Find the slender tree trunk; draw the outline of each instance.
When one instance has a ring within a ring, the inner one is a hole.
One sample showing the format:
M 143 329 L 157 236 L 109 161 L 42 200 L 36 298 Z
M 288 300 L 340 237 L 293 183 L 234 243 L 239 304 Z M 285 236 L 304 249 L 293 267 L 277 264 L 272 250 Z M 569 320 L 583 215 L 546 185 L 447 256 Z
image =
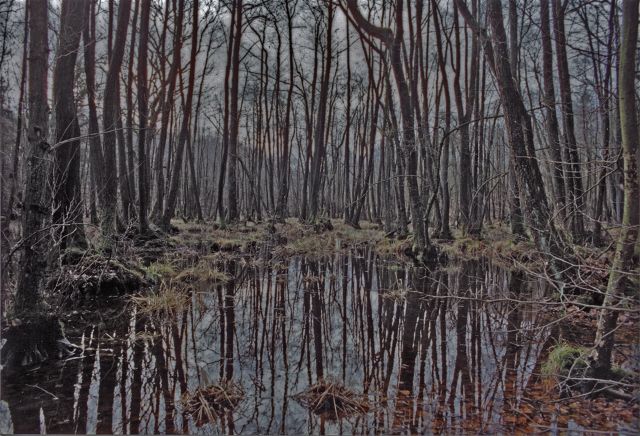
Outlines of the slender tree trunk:
M 325 157 L 326 153 L 325 148 L 325 132 L 327 117 L 327 101 L 328 97 L 332 65 L 333 22 L 334 16 L 334 10 L 333 5 L 330 1 L 327 5 L 327 20 L 326 41 L 324 59 L 324 69 L 320 85 L 320 90 L 316 121 L 314 129 L 314 148 L 311 166 L 309 200 L 310 209 L 309 214 L 309 220 L 314 221 L 317 219 L 319 211 L 318 203 L 319 199 L 321 182 L 321 170 L 324 164 Z
M 462 70 L 465 65 L 461 61 L 461 52 L 462 50 L 458 18 L 458 14 L 454 3 L 455 56 L 456 64 L 454 70 L 454 91 L 455 99 L 458 115 L 458 119 L 460 134 L 460 144 L 459 173 L 459 186 L 460 192 L 458 205 L 460 213 L 461 224 L 464 232 L 469 232 L 472 224 L 471 217 L 472 193 L 471 149 L 470 146 L 469 125 L 470 115 L 473 108 L 473 103 L 475 95 L 474 90 L 470 90 L 467 82 L 466 105 L 463 101 L 462 90 L 460 84 L 460 77 L 463 72 Z M 478 45 L 475 37 L 472 46 L 472 68 L 471 77 L 475 79 L 477 72 L 475 58 L 479 56 L 478 49 Z
M 56 130 L 55 135 L 56 141 L 54 175 L 54 208 L 53 221 L 56 226 L 61 226 L 56 229 L 57 238 L 60 238 L 60 249 L 71 247 L 86 247 L 83 219 L 83 208 L 81 198 L 80 163 L 80 129 L 76 111 L 74 92 L 74 82 L 75 68 L 82 28 L 83 14 L 83 0 L 63 0 L 61 6 L 60 28 L 53 79 L 53 96 Z
M 639 0 L 622 0 L 622 26 L 619 52 L 620 60 L 618 87 L 619 111 L 622 139 L 624 170 L 624 206 L 622 224 L 615 255 L 611 269 L 605 298 L 598 322 L 594 349 L 591 357 L 593 362 L 592 370 L 595 377 L 605 377 L 610 373 L 612 353 L 615 341 L 614 336 L 619 312 L 615 308 L 627 287 L 632 287 L 628 275 L 636 265 L 633 259 L 634 250 L 637 242 L 640 222 L 640 188 L 638 178 L 638 167 L 640 163 L 638 143 L 640 139 L 638 123 L 638 114 L 636 102 L 636 87 L 635 76 L 638 36 Z
M 89 154 L 91 169 L 100 207 L 104 207 L 105 203 L 104 190 L 105 185 L 104 160 L 96 103 L 95 64 L 96 29 L 95 8 L 95 0 L 87 0 L 84 5 L 84 22 L 83 33 L 85 81 L 86 85 L 87 97 L 89 116 L 88 128 L 89 138 Z
M 167 203 L 163 216 L 162 222 L 162 226 L 167 229 L 170 225 L 170 221 L 174 215 L 181 172 L 183 164 L 184 150 L 186 144 L 189 139 L 189 132 L 195 82 L 195 76 L 197 56 L 198 36 L 198 0 L 194 0 L 193 5 L 193 15 L 191 45 L 190 65 L 186 101 L 183 110 L 183 118 L 176 149 L 176 153 Z M 184 0 L 180 0 L 179 8 L 184 10 Z M 188 201 L 185 197 L 184 202 Z
M 284 221 L 288 214 L 287 208 L 289 189 L 289 179 L 290 149 L 289 145 L 290 137 L 291 115 L 293 100 L 294 80 L 295 60 L 293 36 L 293 18 L 295 11 L 291 10 L 290 2 L 286 1 L 285 4 L 287 15 L 288 45 L 289 57 L 289 84 L 287 92 L 287 100 L 285 114 L 284 126 L 282 136 L 282 151 L 280 167 L 280 182 L 278 192 L 278 199 L 276 209 L 276 216 L 279 221 Z
M 442 82 L 442 87 L 444 95 L 445 107 L 445 123 L 444 130 L 446 137 L 442 139 L 442 144 L 435 145 L 442 147 L 439 164 L 440 170 L 439 174 L 440 182 L 440 194 L 442 201 L 442 207 L 440 217 L 440 224 L 438 232 L 439 237 L 445 239 L 452 239 L 449 222 L 450 207 L 449 186 L 449 158 L 450 152 L 449 145 L 450 143 L 451 107 L 448 76 L 444 51 L 444 45 L 441 35 L 443 33 L 439 18 L 438 6 L 436 0 L 431 1 L 434 12 L 434 24 L 436 36 L 438 65 Z M 459 82 L 459 73 L 457 73 L 454 82 Z M 459 83 L 455 83 L 454 88 L 459 90 Z
M 543 63 L 543 80 L 544 84 L 543 93 L 543 103 L 545 107 L 546 119 L 546 124 L 549 146 L 549 156 L 551 160 L 553 187 L 556 203 L 556 209 L 562 218 L 565 214 L 565 195 L 560 141 L 559 136 L 559 129 L 555 106 L 556 104 L 553 77 L 553 53 L 551 41 L 551 34 L 549 20 L 549 0 L 540 0 L 540 16 Z
M 171 117 L 171 109 L 174 103 L 174 96 L 178 72 L 181 67 L 181 58 L 180 58 L 182 43 L 184 7 L 179 7 L 174 24 L 173 55 L 171 66 L 167 80 L 168 84 L 168 90 L 164 96 L 164 100 L 162 103 L 162 113 L 160 135 L 154 163 L 154 174 L 156 178 L 156 198 L 151 215 L 151 219 L 158 222 L 161 221 L 164 208 L 165 185 L 164 170 L 164 162 L 165 150 L 168 134 L 169 124 Z
M 128 189 L 129 189 L 128 196 L 131 203 L 130 215 L 133 218 L 136 194 L 135 185 L 135 174 L 133 140 L 133 123 L 134 113 L 133 94 L 134 72 L 135 47 L 138 25 L 138 19 L 140 4 L 140 0 L 135 0 L 135 4 L 132 21 L 131 40 L 129 50 L 129 54 L 126 91 L 126 116 L 125 123 L 126 157 Z
M 581 241 L 585 235 L 584 218 L 584 204 L 581 169 L 575 134 L 573 106 L 567 54 L 566 36 L 564 27 L 565 11 L 566 3 L 564 6 L 561 0 L 552 0 L 555 21 L 556 51 L 558 62 L 559 81 L 564 130 L 565 156 L 568 171 L 565 175 L 569 186 L 570 206 L 571 231 L 574 241 Z
M 47 103 L 48 75 L 48 3 L 36 0 L 28 0 L 30 34 L 28 64 L 29 73 L 28 84 L 28 101 L 29 119 L 28 138 L 29 144 L 25 183 L 23 237 L 25 241 L 15 301 L 16 313 L 36 309 L 42 304 L 41 289 L 46 270 L 50 239 L 47 234 L 47 225 L 50 215 L 50 198 L 45 181 L 49 178 L 49 145 L 47 141 L 49 108 Z
M 13 207 L 16 196 L 19 167 L 19 155 L 23 134 L 24 108 L 23 110 L 25 87 L 27 76 L 28 47 L 29 33 L 29 7 L 25 3 L 25 16 L 23 42 L 22 61 L 19 90 L 17 114 L 16 137 L 15 144 L 13 152 L 11 172 L 9 175 L 9 181 L 10 185 L 8 203 L 6 213 L 7 219 L 13 215 Z M 7 225 L 3 225 L 3 232 L 8 229 L 8 222 Z
M 138 100 L 139 131 L 138 136 L 138 211 L 139 231 L 141 235 L 148 231 L 148 221 L 147 217 L 148 203 L 147 190 L 146 153 L 148 102 L 147 65 L 151 0 L 141 0 L 140 32 L 139 39 L 137 74 Z
M 236 173 L 239 149 L 238 139 L 239 127 L 239 119 L 240 115 L 238 107 L 239 80 L 240 68 L 240 51 L 242 32 L 243 0 L 237 0 L 235 6 L 235 21 L 232 58 L 232 73 L 230 93 L 229 116 L 229 147 L 227 197 L 229 206 L 228 221 L 233 222 L 239 218 L 237 199 L 237 186 Z
M 115 233 L 117 216 L 117 200 L 118 188 L 116 154 L 116 136 L 118 109 L 118 94 L 119 79 L 124 53 L 131 5 L 131 1 L 121 1 L 118 10 L 118 21 L 115 42 L 107 74 L 104 95 L 103 120 L 104 154 L 105 182 L 104 191 L 104 203 L 101 208 L 103 214 L 101 223 L 104 236 L 108 238 Z

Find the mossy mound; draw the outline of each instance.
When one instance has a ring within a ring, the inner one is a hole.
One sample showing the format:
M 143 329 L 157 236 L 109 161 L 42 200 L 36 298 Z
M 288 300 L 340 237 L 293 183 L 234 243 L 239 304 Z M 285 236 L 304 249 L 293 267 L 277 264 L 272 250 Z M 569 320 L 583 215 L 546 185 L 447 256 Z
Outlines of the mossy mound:
M 49 277 L 47 284 L 47 289 L 52 295 L 61 297 L 60 303 L 64 305 L 75 305 L 96 297 L 108 297 L 127 294 L 137 291 L 144 287 L 149 286 L 151 282 L 142 268 L 129 262 L 104 257 L 98 254 L 85 254 L 79 262 L 68 264 L 61 264 L 58 270 Z

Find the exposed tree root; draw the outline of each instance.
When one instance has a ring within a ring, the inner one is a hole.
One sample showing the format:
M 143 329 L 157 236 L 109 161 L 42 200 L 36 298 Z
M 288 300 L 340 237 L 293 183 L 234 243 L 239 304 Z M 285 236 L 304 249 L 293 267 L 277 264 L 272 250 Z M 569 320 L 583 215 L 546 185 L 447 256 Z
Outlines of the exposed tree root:
M 1 350 L 2 364 L 8 367 L 27 366 L 37 364 L 52 359 L 59 359 L 73 354 L 76 347 L 67 340 L 62 324 L 56 316 L 38 315 L 30 319 L 21 320 L 20 324 L 7 328 L 2 335 L 6 342 Z

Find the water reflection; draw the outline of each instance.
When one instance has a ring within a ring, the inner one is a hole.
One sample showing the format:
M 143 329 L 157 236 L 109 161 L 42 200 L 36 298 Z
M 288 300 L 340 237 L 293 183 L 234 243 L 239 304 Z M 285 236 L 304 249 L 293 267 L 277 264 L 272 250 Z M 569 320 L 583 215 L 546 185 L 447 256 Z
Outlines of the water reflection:
M 170 319 L 146 319 L 132 310 L 101 325 L 87 328 L 72 339 L 83 347 L 79 355 L 63 363 L 12 374 L 3 374 L 2 398 L 9 402 L 16 432 L 38 432 L 41 406 L 49 432 L 126 433 L 326 433 L 491 431 L 503 427 L 505 414 L 518 407 L 549 333 L 543 326 L 539 306 L 516 303 L 514 296 L 530 301 L 542 300 L 545 290 L 541 284 L 516 273 L 504 271 L 485 262 L 466 262 L 438 271 L 384 263 L 369 252 L 360 252 L 319 262 L 296 258 L 285 264 L 251 267 L 232 261 L 220 266 L 234 279 L 223 285 L 194 292 L 187 307 Z M 333 421 L 314 415 L 290 397 L 322 378 L 333 378 L 366 395 L 375 407 L 366 415 Z M 224 379 L 240 382 L 247 396 L 236 410 L 199 429 L 181 409 L 182 394 Z

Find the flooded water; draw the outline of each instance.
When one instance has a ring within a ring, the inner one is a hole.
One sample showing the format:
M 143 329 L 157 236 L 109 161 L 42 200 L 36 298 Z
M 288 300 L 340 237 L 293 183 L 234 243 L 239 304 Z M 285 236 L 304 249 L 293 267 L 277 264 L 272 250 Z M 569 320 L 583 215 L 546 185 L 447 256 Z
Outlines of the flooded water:
M 193 294 L 186 308 L 170 319 L 151 319 L 139 315 L 131 305 L 85 328 L 67 327 L 69 339 L 82 347 L 82 352 L 65 361 L 2 374 L 2 399 L 8 402 L 16 432 L 85 433 L 281 433 L 466 432 L 492 432 L 509 428 L 504 416 L 520 403 L 550 334 L 543 306 L 531 302 L 541 301 L 547 291 L 542 282 L 480 262 L 457 263 L 435 271 L 383 262 L 367 251 L 315 262 L 298 257 L 277 265 L 253 267 L 241 262 L 228 262 L 223 266 L 232 279 L 229 283 Z M 369 413 L 335 420 L 315 414 L 306 409 L 292 397 L 322 378 L 336 380 L 369 398 Z M 237 381 L 246 395 L 238 407 L 215 422 L 199 427 L 182 409 L 182 394 L 226 379 Z

